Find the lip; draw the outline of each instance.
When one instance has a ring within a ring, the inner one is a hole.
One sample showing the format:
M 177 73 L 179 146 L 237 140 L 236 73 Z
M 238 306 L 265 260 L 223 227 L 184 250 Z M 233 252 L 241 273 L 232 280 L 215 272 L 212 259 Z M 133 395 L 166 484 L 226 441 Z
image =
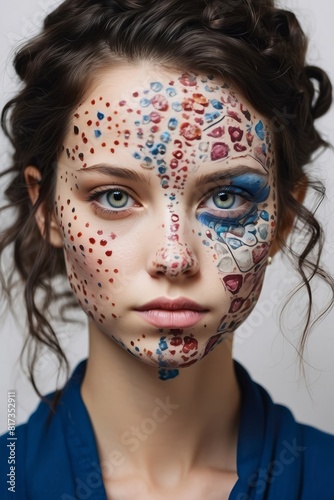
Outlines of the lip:
M 147 322 L 152 325 L 159 328 L 185 328 L 193 326 L 201 320 L 209 310 L 202 307 L 202 306 L 195 302 L 185 298 L 181 298 L 174 300 L 163 298 L 158 298 L 135 309 L 138 314 Z

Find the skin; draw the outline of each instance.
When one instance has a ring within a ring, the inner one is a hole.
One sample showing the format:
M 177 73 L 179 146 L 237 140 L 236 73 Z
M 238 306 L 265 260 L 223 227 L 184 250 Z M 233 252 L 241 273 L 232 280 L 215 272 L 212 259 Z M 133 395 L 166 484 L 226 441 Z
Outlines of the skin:
M 227 498 L 236 480 L 236 454 L 240 395 L 234 372 L 231 351 L 231 335 L 252 311 L 260 295 L 268 254 L 274 242 L 277 218 L 275 167 L 271 135 L 265 120 L 234 88 L 211 76 L 165 70 L 149 62 L 134 66 L 124 65 L 99 75 L 82 102 L 73 112 L 59 160 L 55 201 L 55 221 L 58 228 L 58 239 L 64 247 L 69 282 L 80 305 L 89 317 L 90 354 L 81 391 L 95 430 L 101 462 L 110 464 L 110 450 L 120 449 L 125 462 L 113 468 L 112 474 L 105 473 L 104 481 L 110 498 L 143 498 L 148 499 L 169 498 L 221 498 L 224 490 Z M 185 297 L 198 303 L 207 311 L 194 326 L 183 328 L 159 328 L 148 324 L 135 309 L 158 297 L 174 298 Z M 178 409 L 146 439 L 136 436 L 140 446 L 134 452 L 126 441 L 134 426 L 151 414 L 157 399 L 170 397 Z M 162 457 L 156 449 L 165 450 Z
M 72 289 L 84 311 L 99 329 L 138 359 L 154 366 L 175 369 L 192 365 L 201 359 L 248 316 L 257 301 L 261 288 L 266 260 L 275 232 L 276 221 L 275 186 L 271 139 L 263 119 L 240 100 L 236 93 L 215 80 L 190 74 L 145 78 L 140 69 L 136 85 L 133 79 L 126 89 L 121 78 L 105 79 L 75 111 L 59 162 L 55 207 L 58 223 L 62 230 L 68 275 Z M 134 309 L 160 296 L 172 298 L 184 296 L 197 302 L 208 311 L 203 320 L 188 329 L 156 328 L 140 318 Z M 139 179 L 124 179 L 124 168 L 141 175 Z M 161 287 L 162 276 L 168 277 Z

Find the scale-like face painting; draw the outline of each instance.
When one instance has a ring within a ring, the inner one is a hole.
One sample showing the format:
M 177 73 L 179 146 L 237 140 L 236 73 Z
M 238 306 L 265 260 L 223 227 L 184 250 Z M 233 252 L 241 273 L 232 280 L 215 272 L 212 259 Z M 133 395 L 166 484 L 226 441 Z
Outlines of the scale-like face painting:
M 250 313 L 259 297 L 270 246 L 274 238 L 276 225 L 275 170 L 272 138 L 265 120 L 229 85 L 212 76 L 168 71 L 147 64 L 121 67 L 100 75 L 95 86 L 73 113 L 59 162 L 55 204 L 57 219 L 62 230 L 68 275 L 73 292 L 94 326 L 137 358 L 159 368 L 161 379 L 174 376 L 179 368 L 192 365 L 209 353 L 226 335 L 234 331 Z

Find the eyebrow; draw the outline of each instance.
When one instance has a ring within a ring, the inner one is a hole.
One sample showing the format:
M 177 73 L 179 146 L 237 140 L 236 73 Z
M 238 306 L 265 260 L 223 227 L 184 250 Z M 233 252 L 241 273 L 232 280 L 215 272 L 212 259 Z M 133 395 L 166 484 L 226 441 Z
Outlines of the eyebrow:
M 268 173 L 262 168 L 261 169 L 243 165 L 236 165 L 235 167 L 231 167 L 223 171 L 214 172 L 200 175 L 196 178 L 195 183 L 196 187 L 207 184 L 231 179 L 233 177 L 249 174 L 258 175 L 264 177 L 268 177 Z M 145 182 L 150 184 L 149 172 L 152 170 L 147 171 L 147 173 L 139 172 L 119 166 L 101 163 L 101 164 L 94 165 L 84 168 L 79 169 L 78 171 L 86 174 L 93 173 L 101 173 L 107 176 L 112 176 L 120 178 L 127 179 L 138 182 Z M 191 173 L 190 169 L 189 173 Z
M 140 172 L 123 167 L 114 165 L 110 165 L 102 163 L 100 164 L 94 165 L 79 169 L 78 171 L 86 174 L 93 173 L 101 173 L 107 176 L 114 176 L 139 182 L 146 182 L 151 183 L 149 178 L 148 173 Z

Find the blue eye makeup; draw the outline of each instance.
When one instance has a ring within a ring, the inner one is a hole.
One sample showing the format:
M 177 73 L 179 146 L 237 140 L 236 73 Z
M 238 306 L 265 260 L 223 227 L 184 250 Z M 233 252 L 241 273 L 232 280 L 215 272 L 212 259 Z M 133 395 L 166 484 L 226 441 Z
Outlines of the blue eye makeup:
M 213 230 L 217 233 L 218 237 L 232 227 L 236 227 L 241 225 L 245 226 L 249 224 L 253 224 L 258 218 L 258 204 L 267 200 L 270 192 L 270 187 L 265 177 L 255 174 L 244 174 L 239 176 L 233 177 L 229 185 L 217 189 L 201 206 L 206 209 L 196 217 L 201 223 Z
M 256 174 L 248 173 L 246 174 L 240 175 L 232 178 L 231 182 L 231 186 L 234 186 L 244 192 L 248 193 L 252 198 L 255 203 L 261 203 L 267 200 L 269 196 L 270 192 L 270 187 L 268 184 L 268 180 L 266 177 Z

